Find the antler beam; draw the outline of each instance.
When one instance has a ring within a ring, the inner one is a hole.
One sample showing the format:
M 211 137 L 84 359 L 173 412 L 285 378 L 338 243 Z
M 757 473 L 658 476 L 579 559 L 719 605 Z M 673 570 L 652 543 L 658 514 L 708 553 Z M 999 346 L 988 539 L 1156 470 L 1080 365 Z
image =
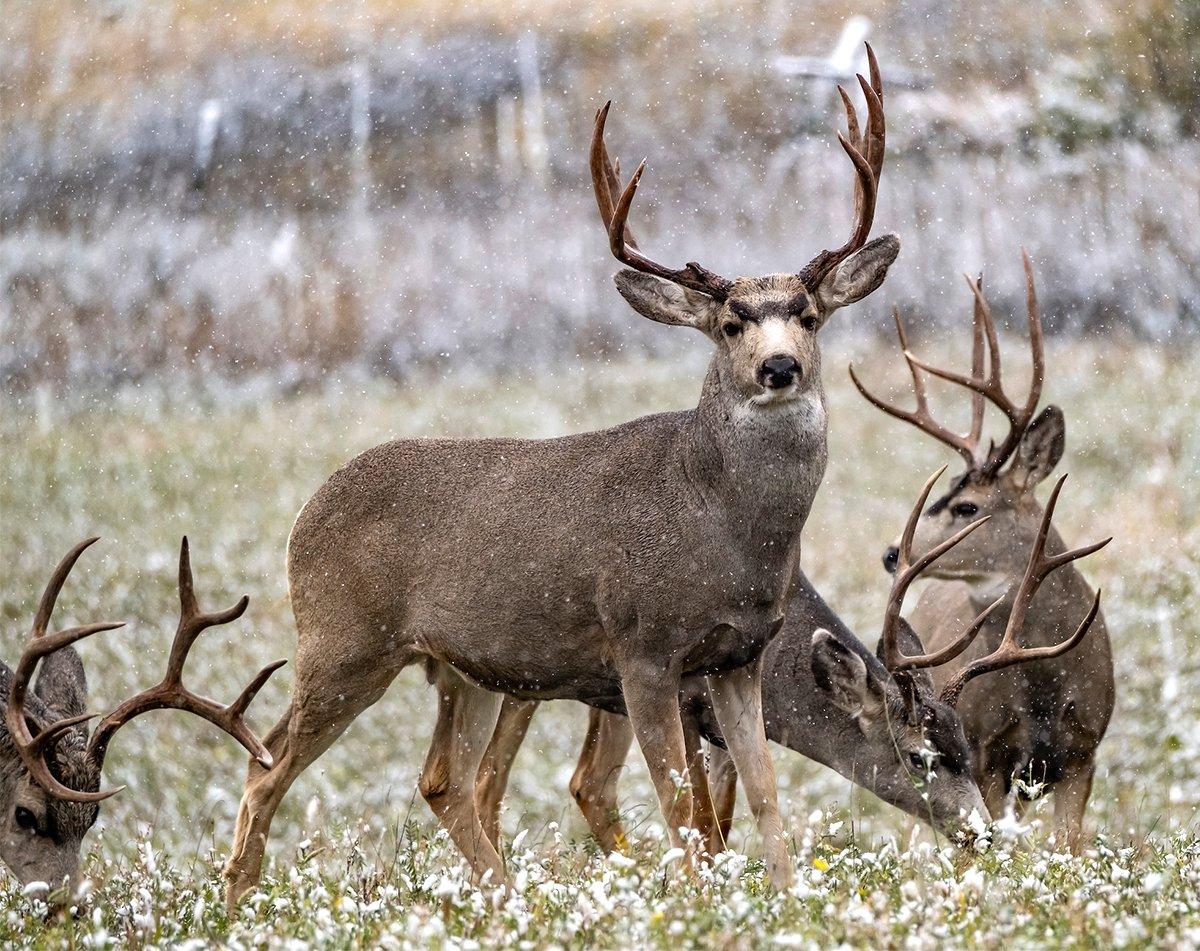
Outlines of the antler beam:
M 619 179 L 615 167 L 609 158 L 604 139 L 605 126 L 612 101 L 597 111 L 590 148 L 589 163 L 593 186 L 601 219 L 608 236 L 610 248 L 615 258 L 626 266 L 724 301 L 732 287 L 732 282 L 694 262 L 688 262 L 683 269 L 672 269 L 659 264 L 641 254 L 633 237 L 627 230 L 628 214 L 646 164 L 642 161 L 625 187 L 618 192 Z

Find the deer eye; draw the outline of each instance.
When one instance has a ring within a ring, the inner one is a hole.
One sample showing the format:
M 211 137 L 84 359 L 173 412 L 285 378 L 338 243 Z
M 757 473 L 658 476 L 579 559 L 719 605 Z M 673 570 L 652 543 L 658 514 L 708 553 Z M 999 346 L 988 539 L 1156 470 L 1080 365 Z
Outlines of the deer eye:
M 36 817 L 32 811 L 24 807 L 18 806 L 14 812 L 14 818 L 18 827 L 35 832 L 37 828 L 37 821 Z
M 925 757 L 922 753 L 914 751 L 908 754 L 909 765 L 914 771 L 923 775 L 928 771 L 936 768 L 937 762 L 937 758 L 933 757 L 927 765 Z
M 974 503 L 970 502 L 961 502 L 954 505 L 951 510 L 953 515 L 959 517 L 971 517 L 977 514 L 979 510 L 978 506 Z
M 743 327 L 739 324 L 731 322 L 724 324 L 722 329 L 726 337 L 733 338 L 741 334 Z

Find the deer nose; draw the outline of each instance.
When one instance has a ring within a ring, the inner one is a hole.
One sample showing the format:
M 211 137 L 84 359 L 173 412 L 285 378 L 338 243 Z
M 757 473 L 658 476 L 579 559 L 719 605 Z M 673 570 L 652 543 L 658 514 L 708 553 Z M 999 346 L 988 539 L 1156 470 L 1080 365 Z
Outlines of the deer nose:
M 780 389 L 791 385 L 800 375 L 800 366 L 793 357 L 783 354 L 776 354 L 763 361 L 759 371 L 759 378 L 762 385 L 772 389 Z
M 894 545 L 890 545 L 886 549 L 881 560 L 886 571 L 890 574 L 894 573 L 897 566 L 899 555 L 899 551 L 898 547 Z

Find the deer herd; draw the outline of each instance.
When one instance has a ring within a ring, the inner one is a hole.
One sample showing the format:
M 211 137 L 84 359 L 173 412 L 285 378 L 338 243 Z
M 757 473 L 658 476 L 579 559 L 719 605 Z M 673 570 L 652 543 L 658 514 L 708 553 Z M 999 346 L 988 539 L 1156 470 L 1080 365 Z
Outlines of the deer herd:
M 570 788 L 598 844 L 607 851 L 625 845 L 617 807 L 617 779 L 635 738 L 646 763 L 671 842 L 695 860 L 725 849 L 739 782 L 758 829 L 770 884 L 786 889 L 792 873 L 768 740 L 797 751 L 949 835 L 969 837 L 984 819 L 1021 806 L 1034 784 L 1053 792 L 1058 842 L 1077 850 L 1100 743 L 1114 705 L 1113 667 L 1099 600 L 1075 564 L 1107 542 L 1067 550 L 1052 521 L 1065 478 L 1060 476 L 1043 508 L 1034 492 L 1064 454 L 1064 414 L 1052 404 L 1038 411 L 1045 371 L 1041 324 L 1029 259 L 1024 258 L 1033 382 L 1019 403 L 1003 387 L 997 329 L 979 280 L 968 280 L 973 304 L 972 371 L 943 370 L 913 355 L 898 315 L 895 322 L 916 399 L 913 411 L 887 403 L 849 373 L 870 404 L 940 440 L 960 456 L 965 469 L 930 505 L 941 471 L 927 481 L 883 563 L 892 580 L 875 651 L 840 619 L 801 570 L 803 529 L 827 466 L 826 412 L 818 334 L 832 313 L 877 291 L 901 248 L 895 234 L 869 239 L 885 152 L 884 88 L 869 46 L 869 78 L 858 77 L 868 109 L 864 126 L 843 89 L 848 131 L 837 136 L 854 169 L 855 213 L 850 237 L 793 273 L 727 279 L 693 262 L 675 270 L 645 257 L 626 222 L 645 164 L 624 185 L 604 143 L 609 105 L 597 112 L 590 148 L 591 182 L 611 252 L 623 266 L 614 280 L 626 303 L 651 321 L 698 330 L 714 348 L 696 408 L 642 417 L 608 430 L 550 439 L 400 440 L 374 447 L 334 473 L 299 512 L 287 546 L 287 579 L 298 632 L 294 686 L 286 711 L 260 741 L 243 720 L 249 704 L 281 661 L 262 670 L 228 706 L 197 695 L 182 684 L 182 668 L 200 632 L 239 618 L 248 599 L 221 613 L 199 611 L 185 538 L 179 563 L 180 619 L 163 681 L 121 703 L 88 734 L 86 677 L 74 642 L 120 625 L 102 622 L 50 633 L 54 601 L 91 538 L 75 546 L 51 574 L 23 652 L 12 670 L 0 663 L 5 728 L 0 733 L 1 858 L 20 881 L 68 885 L 77 877 L 82 838 L 98 816 L 105 754 L 116 730 L 141 713 L 164 708 L 191 711 L 234 737 L 251 755 L 225 880 L 231 907 L 260 880 L 272 819 L 291 785 L 409 665 L 422 664 L 437 701 L 436 722 L 418 790 L 483 885 L 506 885 L 498 822 L 510 771 L 538 703 L 552 698 L 578 700 L 589 708 L 588 730 Z M 955 384 L 970 397 L 970 431 L 961 435 L 932 418 L 925 388 L 927 375 Z M 1008 422 L 1003 439 L 983 444 L 984 411 L 990 403 Z M 909 621 L 900 616 L 906 593 L 919 577 L 927 582 Z

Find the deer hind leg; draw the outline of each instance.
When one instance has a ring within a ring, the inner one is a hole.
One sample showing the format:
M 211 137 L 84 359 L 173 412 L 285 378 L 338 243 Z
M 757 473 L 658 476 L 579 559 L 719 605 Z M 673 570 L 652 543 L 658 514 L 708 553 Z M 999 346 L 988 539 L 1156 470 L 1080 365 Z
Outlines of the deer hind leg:
M 1089 759 L 1053 786 L 1054 804 L 1054 824 L 1056 843 L 1065 844 L 1069 851 L 1078 854 L 1083 845 L 1083 822 L 1094 779 L 1095 765 L 1093 760 Z
M 494 847 L 499 850 L 500 813 L 513 763 L 526 735 L 533 716 L 539 705 L 539 701 L 527 701 L 505 696 L 491 740 L 485 750 L 476 779 L 474 797 L 484 831 Z
M 710 856 L 718 853 L 722 849 L 714 849 L 713 844 L 719 839 L 718 822 L 707 778 L 706 762 L 698 724 L 694 717 L 684 714 L 683 722 L 689 778 L 693 797 L 693 824 L 699 833 L 704 844 L 704 852 Z
M 762 655 L 754 662 L 744 667 L 708 677 L 709 690 L 719 725 L 735 765 L 762 839 L 769 879 L 774 887 L 783 890 L 792 883 L 792 869 L 778 809 L 776 779 L 765 732 L 761 701 Z
M 243 894 L 259 882 L 271 823 L 278 806 L 295 779 L 330 747 L 356 717 L 380 698 L 397 671 L 381 668 L 374 677 L 313 679 L 304 677 L 305 670 L 298 674 L 297 686 L 288 710 L 264 740 L 276 763 L 270 770 L 265 770 L 255 761 L 251 761 L 239 810 L 232 853 L 225 867 L 227 905 L 232 909 Z M 316 690 L 302 690 L 301 683 L 316 684 Z
M 469 683 L 448 665 L 438 664 L 435 676 L 439 705 L 437 722 L 418 786 L 423 797 L 469 863 L 474 879 L 479 883 L 490 873 L 491 885 L 506 883 L 502 860 L 484 830 L 476 807 L 475 784 L 484 751 L 494 731 L 504 696 Z
M 672 679 L 659 669 L 632 673 L 622 672 L 622 689 L 630 721 L 647 765 L 666 825 L 670 844 L 675 847 L 687 848 L 681 827 L 691 827 L 693 803 L 690 785 L 687 781 L 687 760 L 684 734 L 678 698 L 679 678 Z
M 619 818 L 617 787 L 620 771 L 625 763 L 635 734 L 629 718 L 589 707 L 588 729 L 576 768 L 571 778 L 569 788 L 598 844 L 606 853 L 625 848 L 627 844 L 624 831 Z
M 708 769 L 708 785 L 715 815 L 716 837 L 708 843 L 710 853 L 715 854 L 727 848 L 736 803 L 737 785 L 737 772 L 731 756 L 726 749 L 710 746 Z

